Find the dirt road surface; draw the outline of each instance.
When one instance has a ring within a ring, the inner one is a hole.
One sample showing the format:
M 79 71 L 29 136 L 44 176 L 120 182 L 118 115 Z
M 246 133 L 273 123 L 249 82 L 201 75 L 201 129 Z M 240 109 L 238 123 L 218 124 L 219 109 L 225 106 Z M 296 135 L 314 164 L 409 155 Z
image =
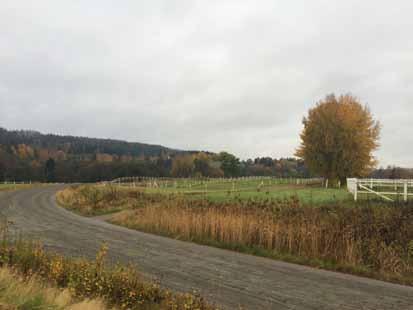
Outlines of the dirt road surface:
M 239 305 L 246 309 L 312 309 L 316 310 L 327 309 L 373 309 L 413 310 L 413 288 L 369 279 L 321 270 L 233 252 L 138 232 L 106 223 L 95 219 L 78 216 L 58 206 L 55 201 L 55 192 L 63 187 L 58 185 L 0 194 L 0 214 L 13 222 L 14 228 L 31 237 L 42 240 L 49 249 L 68 255 L 94 257 L 102 242 L 108 243 L 110 259 L 137 264 L 142 272 L 159 280 L 161 285 L 179 291 L 189 291 L 196 290 L 210 301 L 229 309 L 238 309 Z

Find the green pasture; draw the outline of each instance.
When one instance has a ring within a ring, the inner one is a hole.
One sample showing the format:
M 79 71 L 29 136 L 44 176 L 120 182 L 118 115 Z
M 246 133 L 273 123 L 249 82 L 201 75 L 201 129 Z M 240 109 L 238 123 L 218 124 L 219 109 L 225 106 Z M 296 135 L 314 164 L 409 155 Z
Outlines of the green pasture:
M 345 190 L 341 189 L 309 188 L 303 188 L 291 186 L 273 186 L 275 187 L 261 189 L 261 191 L 247 189 L 245 190 L 237 190 L 235 191 L 229 190 L 211 191 L 213 190 L 201 191 L 154 189 L 145 189 L 145 191 L 155 193 L 163 193 L 168 194 L 179 193 L 194 199 L 200 199 L 205 198 L 214 201 L 230 201 L 236 199 L 288 199 L 294 197 L 298 198 L 300 201 L 308 203 L 320 203 L 340 201 L 348 201 L 352 200 L 352 196 Z
M 293 179 L 274 179 L 262 178 L 264 179 L 226 180 L 214 180 L 200 181 L 188 179 L 179 180 L 160 181 L 156 180 L 151 183 L 145 183 L 142 188 L 140 183 L 136 185 L 149 193 L 181 194 L 194 199 L 207 199 L 213 201 L 230 201 L 236 199 L 290 199 L 292 196 L 298 198 L 301 202 L 318 204 L 322 203 L 344 201 L 352 201 L 352 195 L 348 193 L 346 189 L 331 188 L 327 189 L 318 184 L 303 184 L 304 181 Z
M 185 179 L 147 179 L 136 183 L 122 184 L 126 186 L 134 186 L 140 190 L 150 193 L 173 194 L 181 194 L 193 199 L 207 199 L 213 201 L 224 201 L 254 199 L 272 199 L 279 200 L 290 199 L 294 197 L 304 203 L 315 204 L 332 203 L 336 202 L 345 203 L 349 205 L 355 205 L 353 195 L 349 193 L 346 187 L 338 188 L 325 188 L 320 180 L 314 179 L 273 178 L 260 177 L 256 178 L 220 179 L 210 179 L 202 180 L 193 178 Z M 372 202 L 377 203 L 386 201 L 374 194 L 363 194 L 358 196 L 358 200 L 367 203 Z M 396 203 L 403 200 L 402 188 L 397 188 L 401 195 L 392 197 Z M 375 189 L 381 192 L 389 189 L 376 187 L 375 185 Z

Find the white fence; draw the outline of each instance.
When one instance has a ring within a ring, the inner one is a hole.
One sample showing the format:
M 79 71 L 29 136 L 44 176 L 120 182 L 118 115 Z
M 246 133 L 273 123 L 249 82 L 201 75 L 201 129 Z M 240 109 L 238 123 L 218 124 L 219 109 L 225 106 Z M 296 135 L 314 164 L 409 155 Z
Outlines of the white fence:
M 135 186 L 137 185 L 147 187 L 177 187 L 178 185 L 185 187 L 190 187 L 198 185 L 230 183 L 233 184 L 233 183 L 257 180 L 261 181 L 266 184 L 270 184 L 274 185 L 278 184 L 295 185 L 315 185 L 324 186 L 324 178 L 281 178 L 266 176 L 247 176 L 249 177 L 225 178 L 178 178 L 156 177 L 124 177 L 113 180 L 109 183 L 120 185 L 129 186 Z
M 394 201 L 393 197 L 403 197 L 403 201 L 408 201 L 409 197 L 413 197 L 413 180 L 405 179 L 367 179 L 347 178 L 347 187 L 349 192 L 353 194 L 355 202 L 357 201 L 359 196 L 363 194 L 372 194 L 382 198 L 388 201 Z
M 0 184 L 10 185 L 25 184 L 32 184 L 32 181 L 3 181 L 5 182 L 0 182 Z

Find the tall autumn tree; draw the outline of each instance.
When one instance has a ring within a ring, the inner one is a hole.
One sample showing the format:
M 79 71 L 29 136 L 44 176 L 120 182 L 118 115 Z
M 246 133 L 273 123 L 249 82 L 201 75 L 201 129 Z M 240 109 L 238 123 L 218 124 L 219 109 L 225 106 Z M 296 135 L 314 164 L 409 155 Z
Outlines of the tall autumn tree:
M 351 95 L 342 95 L 337 98 L 333 95 L 329 95 L 323 100 L 317 103 L 315 107 L 309 110 L 308 116 L 303 119 L 304 128 L 301 134 L 301 144 L 296 153 L 296 155 L 304 160 L 307 167 L 314 173 L 324 177 L 332 182 L 340 181 L 344 183 L 347 177 L 360 177 L 365 176 L 370 173 L 377 163 L 372 153 L 379 147 L 380 124 L 373 117 L 368 107 L 360 103 L 359 100 Z
M 190 177 L 193 175 L 194 169 L 194 160 L 192 155 L 178 155 L 173 159 L 172 164 L 171 172 L 172 176 L 177 177 Z

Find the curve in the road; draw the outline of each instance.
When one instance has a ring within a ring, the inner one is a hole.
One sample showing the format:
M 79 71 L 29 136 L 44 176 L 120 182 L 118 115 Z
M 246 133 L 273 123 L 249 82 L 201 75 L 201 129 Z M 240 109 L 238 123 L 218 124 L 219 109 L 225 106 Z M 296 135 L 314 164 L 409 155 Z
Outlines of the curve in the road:
M 81 255 L 93 257 L 103 242 L 108 243 L 110 258 L 117 261 L 137 264 L 141 271 L 160 280 L 162 285 L 178 291 L 197 291 L 211 301 L 230 309 L 241 307 L 248 309 L 330 309 L 413 310 L 413 288 L 354 276 L 331 272 L 238 253 L 157 236 L 127 229 L 89 218 L 78 216 L 56 205 L 55 194 L 63 186 L 50 186 L 0 194 L 0 213 L 13 223 L 15 228 L 32 237 L 41 239 L 47 247 L 67 255 Z

